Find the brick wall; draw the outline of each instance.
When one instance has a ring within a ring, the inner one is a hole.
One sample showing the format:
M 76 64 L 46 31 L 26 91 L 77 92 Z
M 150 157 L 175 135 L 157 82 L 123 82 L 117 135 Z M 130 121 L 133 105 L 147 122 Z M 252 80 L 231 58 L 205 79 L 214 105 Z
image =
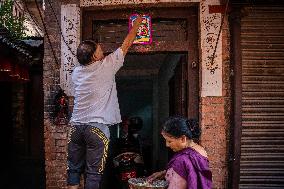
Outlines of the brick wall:
M 231 109 L 231 95 L 230 72 L 231 74 L 230 65 L 230 39 L 227 18 L 226 18 L 223 26 L 222 35 L 222 53 L 223 77 L 222 75 L 223 83 L 223 97 L 207 97 L 201 98 L 200 105 L 201 125 L 202 133 L 201 140 L 201 144 L 206 148 L 209 158 L 211 168 L 213 175 L 213 188 L 228 188 L 228 167 L 229 137 Z
M 227 23 L 223 27 L 222 37 L 223 37 L 223 89 L 223 97 L 205 97 L 200 99 L 200 114 L 202 131 L 201 144 L 207 148 L 211 167 L 213 172 L 214 188 L 226 188 L 228 171 L 227 159 L 228 155 L 229 127 L 230 114 L 231 110 L 230 83 L 229 41 L 229 35 Z M 66 188 L 66 144 L 67 130 L 66 125 L 55 125 L 53 116 L 54 108 L 54 98 L 59 89 L 59 73 L 60 65 L 58 65 L 57 65 L 46 36 L 45 34 L 44 70 L 43 77 L 44 99 L 44 126 L 46 170 L 46 189 L 59 189 Z M 45 17 L 46 26 L 54 51 L 59 63 L 60 64 L 60 36 L 59 27 L 48 3 L 46 4 Z M 74 0 L 70 1 L 53 1 L 53 7 L 57 15 L 58 20 L 60 21 L 60 7 L 62 3 L 77 3 L 79 2 Z
M 57 23 L 54 15 L 51 8 L 48 3 L 46 3 L 45 16 L 45 22 L 47 30 L 57 61 L 56 61 L 54 57 L 49 43 L 48 42 L 47 35 L 45 35 L 44 43 L 44 54 L 43 77 L 44 101 L 44 129 L 45 151 L 45 159 L 46 181 L 46 189 L 61 189 L 66 188 L 66 157 L 67 129 L 67 125 L 55 125 L 53 113 L 54 113 L 54 98 L 60 88 L 59 84 L 59 80 L 60 58 L 60 27 Z M 60 10 L 61 4 L 66 3 L 73 3 L 75 4 L 79 2 L 74 0 L 75 1 L 52 1 L 53 8 L 56 14 L 58 20 L 60 23 Z

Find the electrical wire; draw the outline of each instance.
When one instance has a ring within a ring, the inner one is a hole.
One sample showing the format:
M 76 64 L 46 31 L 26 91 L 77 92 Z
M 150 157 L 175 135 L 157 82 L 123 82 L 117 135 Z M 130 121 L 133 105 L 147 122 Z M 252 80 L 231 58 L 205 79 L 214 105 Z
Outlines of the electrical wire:
M 51 4 L 50 0 L 47 0 L 48 3 L 52 11 L 52 13 L 53 13 L 56 20 L 57 25 L 59 29 L 60 34 L 64 42 L 68 49 L 72 54 L 72 55 L 76 57 L 76 55 L 71 48 L 67 42 L 62 32 L 61 27 L 59 23 L 58 19 L 53 7 L 52 2 Z
M 36 26 L 40 29 L 41 29 L 41 28 L 37 22 L 36 20 L 35 22 L 35 20 L 32 13 L 30 11 L 26 3 L 26 0 L 22 0 L 22 1 L 24 4 L 24 12 L 26 10 L 30 16 L 30 17 Z M 36 32 L 39 34 L 40 34 L 38 31 Z M 16 1 L 15 2 L 18 4 Z
M 220 36 L 222 30 L 223 22 L 224 24 L 224 19 L 226 15 L 228 7 L 229 1 L 230 0 L 227 0 L 224 14 L 222 17 L 222 19 L 219 32 L 218 31 L 218 35 L 216 43 L 212 57 L 211 66 L 214 64 L 214 60 L 216 52 L 216 51 L 218 44 Z
M 46 26 L 41 12 L 39 8 L 39 6 L 37 2 L 37 0 L 35 0 L 35 3 L 40 16 L 40 18 L 43 24 L 44 29 L 44 33 L 46 34 L 48 41 L 49 44 L 51 48 L 52 53 L 54 57 L 55 61 L 56 64 L 59 65 L 59 62 L 56 56 L 53 48 L 51 42 Z

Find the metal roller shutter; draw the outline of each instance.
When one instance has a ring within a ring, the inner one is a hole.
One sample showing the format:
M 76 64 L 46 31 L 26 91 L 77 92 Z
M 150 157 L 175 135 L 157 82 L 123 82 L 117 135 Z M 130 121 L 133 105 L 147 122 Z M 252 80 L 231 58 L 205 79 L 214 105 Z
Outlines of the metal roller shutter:
M 284 6 L 272 7 L 267 6 L 265 7 L 252 7 L 244 8 L 245 15 L 241 21 L 241 37 L 242 59 L 242 126 L 241 149 L 240 172 L 240 182 L 239 188 L 245 189 L 284 188 Z

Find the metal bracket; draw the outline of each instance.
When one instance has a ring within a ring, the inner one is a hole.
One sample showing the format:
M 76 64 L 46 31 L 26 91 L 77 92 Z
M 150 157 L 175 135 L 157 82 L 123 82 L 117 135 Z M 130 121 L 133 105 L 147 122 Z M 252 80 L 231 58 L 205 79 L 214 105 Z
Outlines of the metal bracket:
M 195 62 L 194 60 L 191 64 L 191 65 L 192 68 L 196 68 L 197 66 L 196 60 Z

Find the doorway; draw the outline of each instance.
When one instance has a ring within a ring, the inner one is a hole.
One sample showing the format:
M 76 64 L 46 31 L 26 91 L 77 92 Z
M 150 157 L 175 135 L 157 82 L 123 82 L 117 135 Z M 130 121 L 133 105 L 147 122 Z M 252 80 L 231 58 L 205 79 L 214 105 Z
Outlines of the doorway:
M 164 169 L 168 161 L 168 151 L 160 134 L 161 124 L 167 116 L 178 114 L 190 118 L 198 118 L 199 112 L 199 97 L 198 34 L 198 7 L 191 4 L 191 6 L 181 7 L 150 7 L 144 10 L 138 11 L 151 15 L 152 19 L 153 42 L 149 45 L 134 45 L 130 48 L 128 53 L 125 58 L 124 66 L 120 69 L 116 76 L 119 103 L 122 117 L 138 117 L 142 118 L 143 126 L 139 133 L 142 139 L 142 148 L 147 155 L 145 158 L 146 167 L 149 173 L 159 170 Z M 110 53 L 117 49 L 124 39 L 128 32 L 128 17 L 138 10 L 128 9 L 100 10 L 93 8 L 83 9 L 82 35 L 82 39 L 92 39 L 100 43 L 103 49 L 106 54 Z
M 45 189 L 45 170 L 44 159 L 43 114 L 43 90 L 38 90 L 42 88 L 42 68 L 40 67 L 34 66 L 30 68 L 30 81 L 26 82 L 14 82 L 10 81 L 0 82 L 0 86 L 3 91 L 0 96 L 2 100 L 0 101 L 1 109 L 1 122 L 2 130 L 1 139 L 2 149 L 5 149 L 4 162 L 4 181 L 3 186 L 9 186 L 8 188 L 14 189 L 23 188 L 32 188 Z
M 118 96 L 122 117 L 140 117 L 143 121 L 143 126 L 139 133 L 141 137 L 141 148 L 144 155 L 145 166 L 148 172 L 152 172 L 158 168 L 164 166 L 167 161 L 167 156 L 161 156 L 160 153 L 167 153 L 164 148 L 165 145 L 159 145 L 163 142 L 160 136 L 160 125 L 162 121 L 170 115 L 170 104 L 174 103 L 169 101 L 171 100 L 170 95 L 173 90 L 174 85 L 168 83 L 174 78 L 180 83 L 184 83 L 182 78 L 177 76 L 179 73 L 176 68 L 180 67 L 181 59 L 187 56 L 185 53 L 154 53 L 156 54 L 139 55 L 131 54 L 126 56 L 124 65 L 119 71 L 116 76 L 117 84 Z M 178 89 L 175 90 L 182 90 L 182 88 Z M 184 104 L 183 107 L 188 106 Z
M 180 109 L 176 109 L 181 106 L 186 114 L 187 107 L 186 100 L 180 101 L 181 99 L 185 99 L 186 95 L 187 74 L 181 74 L 187 72 L 182 68 L 187 68 L 187 64 L 186 60 L 187 54 L 184 52 L 176 52 L 174 53 L 169 53 L 135 54 L 129 54 L 125 56 L 124 66 L 120 69 L 116 75 L 116 81 L 120 108 L 122 119 L 140 118 L 142 121 L 142 128 L 136 133 L 138 134 L 139 146 L 134 151 L 141 154 L 144 162 L 145 176 L 149 175 L 154 172 L 165 167 L 168 161 L 169 152 L 160 134 L 161 124 L 168 116 L 176 114 L 181 115 Z M 123 124 L 119 124 L 113 133 L 116 133 L 112 150 L 111 156 L 115 157 L 121 153 L 118 149 L 122 148 L 120 141 L 124 141 L 125 133 Z M 102 189 L 112 188 L 117 189 L 122 189 L 114 182 L 109 182 L 117 177 L 109 169 L 113 170 L 113 165 L 107 165 L 105 172 L 108 176 L 103 179 Z M 133 125 L 129 124 L 127 135 L 131 134 L 130 130 Z M 111 157 L 108 163 L 114 159 Z

